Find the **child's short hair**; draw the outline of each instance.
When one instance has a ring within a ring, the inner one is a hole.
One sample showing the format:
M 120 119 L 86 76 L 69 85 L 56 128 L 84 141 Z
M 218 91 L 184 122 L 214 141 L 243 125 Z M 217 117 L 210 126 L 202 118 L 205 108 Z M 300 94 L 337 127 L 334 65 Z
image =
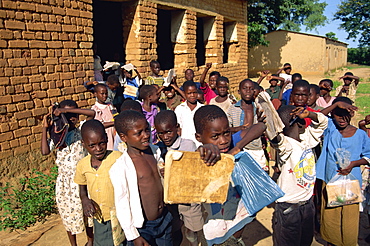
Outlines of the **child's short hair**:
M 316 93 L 316 94 L 320 94 L 320 87 L 318 85 L 314 84 L 309 84 L 310 91 L 312 89 L 314 89 Z
M 217 78 L 216 83 L 218 83 L 222 81 L 224 81 L 228 83 L 229 83 L 229 79 L 227 77 L 221 76 Z
M 139 92 L 139 96 L 141 99 L 145 99 L 152 95 L 156 93 L 157 89 L 152 85 L 144 85 L 140 88 Z
M 105 135 L 105 133 L 106 135 L 104 126 L 100 121 L 94 119 L 90 120 L 89 120 L 84 123 L 81 128 L 81 135 L 84 140 L 86 136 L 87 138 L 89 135 L 88 133 L 94 132 L 95 133 L 99 133 Z
M 67 106 L 71 107 L 78 108 L 78 107 L 77 103 L 73 100 L 69 100 L 70 99 L 66 100 L 63 100 L 63 101 L 59 103 L 59 107 L 61 108 L 65 108 Z
M 107 79 L 106 83 L 110 85 L 119 84 L 120 84 L 119 81 L 118 75 L 117 77 L 115 74 L 111 74 L 113 75 L 109 75 Z
M 196 85 L 193 81 L 189 80 L 185 82 L 184 82 L 183 86 L 183 90 L 186 91 L 188 88 L 194 86 L 192 87 L 196 87 Z
M 142 107 L 140 103 L 136 101 L 131 99 L 132 100 L 128 100 L 126 99 L 122 104 L 120 110 L 121 112 L 127 110 L 132 110 L 140 112 L 142 112 Z
M 184 73 L 186 73 L 187 71 L 191 71 L 194 75 L 194 70 L 189 68 L 187 69 L 186 69 Z
M 252 81 L 253 85 L 255 90 L 260 90 L 260 85 L 256 82 Z
M 296 108 L 296 106 L 290 105 L 283 105 L 277 110 L 278 114 L 285 126 L 289 126 L 290 123 L 289 123 L 292 117 L 291 114 L 292 110 Z
M 330 87 L 333 87 L 333 81 L 330 79 L 322 79 L 319 83 L 325 82 L 329 83 Z
M 146 120 L 145 116 L 143 114 L 133 110 L 124 110 L 126 111 L 122 111 L 119 115 L 115 117 L 114 125 L 118 134 L 127 134 L 128 130 L 130 130 L 132 125 L 136 122 L 140 120 Z
M 348 75 L 353 76 L 353 73 L 351 72 L 347 72 L 343 75 L 346 76 Z
M 353 101 L 347 97 L 339 96 L 341 97 L 337 97 L 333 100 L 332 104 L 336 103 L 337 102 L 343 102 L 347 103 L 351 105 L 353 104 Z
M 204 129 L 206 128 L 208 123 L 220 118 L 224 118 L 228 119 L 224 111 L 219 107 L 215 105 L 207 105 L 201 107 L 195 112 L 194 117 L 194 122 L 196 133 L 201 134 L 202 134 Z
M 215 75 L 219 77 L 222 75 L 217 71 L 212 71 L 209 75 L 209 77 L 215 76 Z
M 203 95 L 204 95 L 204 94 L 203 90 L 199 89 L 197 89 L 198 94 Z
M 249 82 L 253 83 L 255 82 L 250 79 L 248 78 L 243 80 L 239 83 L 239 87 L 240 89 L 241 85 L 247 82 Z
M 160 64 L 157 60 L 153 60 L 151 61 L 150 62 L 150 67 L 152 67 L 156 64 Z
M 95 92 L 100 88 L 106 88 L 108 87 L 104 84 L 99 83 L 99 84 L 94 85 L 94 92 Z
M 297 80 L 302 80 L 302 75 L 299 73 L 294 73 L 292 76 L 292 82 L 294 79 L 295 78 L 299 79 Z
M 156 125 L 166 124 L 170 124 L 172 126 L 176 126 L 178 122 L 177 123 L 177 118 L 175 112 L 171 110 L 163 110 L 159 112 L 155 118 L 154 123 Z
M 286 63 L 282 66 L 286 67 L 284 66 L 291 66 L 291 64 L 289 63 Z
M 293 83 L 292 91 L 293 90 L 296 88 L 302 87 L 307 89 L 308 91 L 310 90 L 310 86 L 308 82 L 309 81 L 303 80 L 297 80 L 297 81 Z

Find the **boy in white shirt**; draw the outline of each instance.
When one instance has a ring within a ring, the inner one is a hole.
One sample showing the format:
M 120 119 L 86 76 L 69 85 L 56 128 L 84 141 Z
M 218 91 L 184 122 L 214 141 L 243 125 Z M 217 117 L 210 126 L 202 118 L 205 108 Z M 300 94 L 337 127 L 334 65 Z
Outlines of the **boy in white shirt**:
M 304 108 L 289 105 L 279 108 L 278 113 L 285 126 L 284 130 L 278 136 L 271 140 L 272 146 L 276 148 L 279 155 L 278 167 L 280 168 L 281 174 L 276 182 L 285 194 L 282 198 L 278 199 L 275 207 L 275 211 L 273 215 L 273 237 L 274 245 L 296 245 L 307 246 L 311 245 L 313 239 L 314 227 L 315 206 L 312 198 L 315 181 L 316 180 L 315 159 L 312 149 L 320 142 L 320 138 L 327 126 L 328 120 L 326 116 L 320 113 L 311 112 Z M 311 125 L 306 128 L 306 124 L 304 118 L 308 118 L 312 119 Z

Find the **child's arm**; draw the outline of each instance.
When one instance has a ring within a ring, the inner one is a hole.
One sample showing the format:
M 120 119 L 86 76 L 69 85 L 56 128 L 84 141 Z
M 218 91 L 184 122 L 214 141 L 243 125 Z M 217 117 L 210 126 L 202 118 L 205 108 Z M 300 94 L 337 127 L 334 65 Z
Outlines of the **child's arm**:
M 176 83 L 173 83 L 171 84 L 173 88 L 174 88 L 176 92 L 178 92 L 180 96 L 184 99 L 185 99 L 185 93 L 178 87 Z
M 289 82 L 284 80 L 282 87 L 280 91 L 278 99 L 281 101 L 282 99 L 282 95 L 283 97 L 284 90 L 288 83 Z M 290 102 L 286 102 L 287 104 Z
M 258 80 L 257 81 L 258 84 L 260 84 L 263 80 L 269 73 L 271 71 L 267 70 L 263 70 L 265 71 L 261 71 L 261 74 Z
M 366 133 L 368 129 L 367 130 L 366 125 L 370 124 L 370 115 L 367 115 L 364 120 L 359 121 L 358 125 L 360 129 L 364 130 Z
M 70 108 L 57 108 L 54 110 L 54 114 L 59 117 L 60 113 L 70 113 L 81 114 L 87 116 L 87 119 L 85 120 L 89 120 L 94 119 L 95 115 L 95 111 L 90 109 L 71 108 Z
M 96 209 L 93 202 L 92 201 L 88 196 L 87 185 L 79 185 L 80 195 L 80 197 L 83 209 L 83 212 L 86 217 L 92 217 L 96 213 Z
M 213 166 L 217 161 L 221 159 L 220 151 L 218 147 L 212 144 L 206 144 L 199 146 L 199 148 L 197 150 L 200 154 L 201 159 L 204 161 L 207 166 Z
M 351 172 L 354 167 L 358 167 L 362 165 L 366 165 L 370 163 L 365 159 L 363 158 L 360 159 L 355 161 L 351 161 L 347 168 L 337 170 L 339 171 L 337 172 L 341 175 L 347 175 Z
M 358 109 L 357 107 L 341 101 L 339 101 L 320 111 L 322 113 L 325 115 L 327 115 L 333 110 L 337 107 L 348 110 L 349 112 L 353 111 L 357 111 Z
M 134 70 L 136 73 L 140 81 L 141 78 L 142 79 L 141 75 L 138 71 L 136 67 L 134 65 Z
M 205 80 L 207 74 L 212 65 L 212 63 L 206 63 L 206 66 L 200 78 L 200 81 L 201 87 L 206 87 Z
M 50 153 L 50 148 L 47 139 L 47 131 L 49 127 L 50 127 L 52 122 L 51 121 L 49 117 L 51 115 L 51 111 L 50 110 L 52 110 L 50 107 L 49 111 L 49 113 L 44 116 L 42 126 L 42 130 L 41 147 L 41 151 L 42 155 L 49 155 Z

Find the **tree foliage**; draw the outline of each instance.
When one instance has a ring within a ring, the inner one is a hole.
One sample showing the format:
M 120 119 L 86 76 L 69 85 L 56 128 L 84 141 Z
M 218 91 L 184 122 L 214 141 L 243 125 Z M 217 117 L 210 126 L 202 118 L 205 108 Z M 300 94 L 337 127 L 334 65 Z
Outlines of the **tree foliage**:
M 263 34 L 280 29 L 294 31 L 300 31 L 301 24 L 305 26 L 307 30 L 314 30 L 317 26 L 321 26 L 325 24 L 327 19 L 323 14 L 324 10 L 327 5 L 326 2 L 320 3 L 319 0 L 250 0 L 248 3 L 248 24 L 249 48 L 258 45 L 265 45 L 269 44 L 264 39 Z
M 348 56 L 347 60 L 352 63 L 364 65 L 370 65 L 370 46 L 365 47 L 363 46 L 364 47 L 352 48 L 348 48 Z
M 333 32 L 329 32 L 325 34 L 326 37 L 330 39 L 338 41 L 337 40 L 339 39 L 335 36 L 337 35 Z
M 337 11 L 334 16 L 334 18 L 343 22 L 340 26 L 343 29 L 348 33 L 347 39 L 351 39 L 355 40 L 358 39 L 360 46 L 370 45 L 370 0 L 343 0 L 339 6 Z

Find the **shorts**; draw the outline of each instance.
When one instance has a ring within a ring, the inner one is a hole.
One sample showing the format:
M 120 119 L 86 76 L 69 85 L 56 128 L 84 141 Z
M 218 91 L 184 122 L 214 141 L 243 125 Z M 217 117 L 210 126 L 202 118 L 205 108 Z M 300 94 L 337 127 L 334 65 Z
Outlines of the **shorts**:
M 179 204 L 178 207 L 179 212 L 181 220 L 183 220 L 185 227 L 194 232 L 202 230 L 204 223 L 204 221 L 201 206 L 200 204 L 193 203 L 191 204 Z

